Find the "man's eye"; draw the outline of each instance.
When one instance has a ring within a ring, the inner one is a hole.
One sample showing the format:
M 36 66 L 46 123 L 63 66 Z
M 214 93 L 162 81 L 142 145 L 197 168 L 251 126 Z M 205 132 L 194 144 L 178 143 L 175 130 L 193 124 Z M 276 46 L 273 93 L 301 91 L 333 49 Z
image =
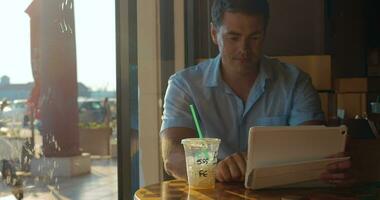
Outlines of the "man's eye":
M 240 39 L 237 37 L 228 37 L 226 38 L 232 41 L 238 41 Z
M 257 40 L 261 39 L 261 36 L 255 36 L 251 37 L 251 40 Z

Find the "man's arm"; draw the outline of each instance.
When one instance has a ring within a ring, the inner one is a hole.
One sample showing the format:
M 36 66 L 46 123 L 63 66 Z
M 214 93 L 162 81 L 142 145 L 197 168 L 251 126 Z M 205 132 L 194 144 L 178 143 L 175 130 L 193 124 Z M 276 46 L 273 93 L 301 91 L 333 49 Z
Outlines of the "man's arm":
M 170 175 L 177 179 L 187 180 L 186 164 L 185 157 L 184 149 L 182 143 L 181 145 L 181 140 L 185 138 L 192 138 L 197 137 L 195 130 L 189 128 L 179 127 L 177 128 L 167 128 L 161 132 L 161 142 L 162 154 L 164 165 L 165 171 Z
M 303 72 L 299 72 L 293 93 L 292 104 L 289 121 L 289 125 L 319 125 L 324 124 L 324 114 L 321 108 L 321 102 L 318 93 L 314 88 L 312 84 L 310 76 Z
M 168 128 L 161 132 L 161 139 L 162 155 L 165 169 L 167 173 L 177 179 L 187 180 L 186 163 L 184 149 L 181 140 L 185 138 L 192 138 L 197 137 L 195 130 L 188 128 L 179 127 L 177 128 Z M 242 153 L 236 153 L 229 156 L 222 160 L 217 164 L 216 171 L 216 179 L 221 182 L 239 181 L 243 181 L 245 173 L 246 167 L 246 152 Z
M 161 137 L 162 155 L 165 169 L 168 174 L 178 179 L 186 179 L 187 177 L 184 149 L 180 141 L 185 138 L 197 137 L 194 129 L 185 127 L 194 127 L 194 123 L 192 120 L 189 110 L 189 105 L 194 103 L 190 94 L 191 94 L 181 78 L 173 77 L 170 78 L 165 98 L 163 118 L 162 132 L 160 133 Z M 245 172 L 246 160 L 246 153 L 236 153 L 229 156 L 218 163 L 216 171 L 216 179 L 221 182 L 236 181 L 243 180 Z

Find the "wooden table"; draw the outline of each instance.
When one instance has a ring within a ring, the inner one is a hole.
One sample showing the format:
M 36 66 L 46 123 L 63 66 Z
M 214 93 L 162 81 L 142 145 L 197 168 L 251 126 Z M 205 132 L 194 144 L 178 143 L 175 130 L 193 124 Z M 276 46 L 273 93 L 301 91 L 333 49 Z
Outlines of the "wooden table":
M 216 188 L 203 190 L 189 189 L 186 182 L 177 180 L 172 180 L 140 188 L 134 195 L 135 200 L 143 200 L 150 199 L 148 200 L 164 199 L 162 200 L 171 199 L 185 199 L 189 200 L 202 199 L 221 199 L 236 200 L 240 199 L 265 200 L 287 200 L 300 199 L 304 200 L 308 199 L 313 200 L 343 200 L 366 199 L 378 199 L 379 191 L 375 188 L 373 188 L 370 193 L 368 190 L 348 188 L 344 189 L 333 188 L 305 189 L 276 189 L 255 191 L 246 189 L 244 188 L 243 183 L 236 183 L 230 184 L 216 183 Z M 376 191 L 372 190 L 376 189 Z

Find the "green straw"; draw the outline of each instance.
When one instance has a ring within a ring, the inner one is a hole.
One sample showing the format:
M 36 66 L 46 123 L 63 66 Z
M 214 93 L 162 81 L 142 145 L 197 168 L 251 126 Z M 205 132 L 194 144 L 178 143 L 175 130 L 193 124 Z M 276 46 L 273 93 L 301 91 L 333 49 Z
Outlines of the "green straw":
M 201 139 L 203 139 L 203 135 L 201 130 L 200 128 L 199 121 L 197 117 L 197 112 L 195 107 L 193 106 L 195 105 L 190 104 L 190 108 L 192 115 L 194 121 L 196 126 L 198 137 Z M 197 154 L 195 155 L 196 159 L 199 159 L 199 156 L 203 155 L 205 159 L 206 158 L 209 159 L 208 152 L 205 148 L 204 150 L 202 150 L 197 156 Z
M 199 138 L 203 138 L 203 136 L 202 132 L 200 128 L 199 122 L 197 117 L 197 113 L 195 108 L 194 105 L 190 104 L 190 108 L 192 115 L 193 119 L 195 123 L 198 135 Z

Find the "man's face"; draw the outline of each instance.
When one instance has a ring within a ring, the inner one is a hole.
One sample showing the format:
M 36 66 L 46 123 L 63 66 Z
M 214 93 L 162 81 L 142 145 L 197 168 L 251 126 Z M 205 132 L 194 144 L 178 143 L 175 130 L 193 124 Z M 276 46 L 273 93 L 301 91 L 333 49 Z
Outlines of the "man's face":
M 265 31 L 264 28 L 264 19 L 262 16 L 248 15 L 241 13 L 237 13 L 225 12 L 223 18 L 223 24 L 218 28 L 211 24 L 211 34 L 213 42 L 217 44 L 222 57 L 223 68 L 231 70 L 237 70 L 241 72 L 251 69 L 257 69 L 260 58 L 262 54 L 262 49 Z

